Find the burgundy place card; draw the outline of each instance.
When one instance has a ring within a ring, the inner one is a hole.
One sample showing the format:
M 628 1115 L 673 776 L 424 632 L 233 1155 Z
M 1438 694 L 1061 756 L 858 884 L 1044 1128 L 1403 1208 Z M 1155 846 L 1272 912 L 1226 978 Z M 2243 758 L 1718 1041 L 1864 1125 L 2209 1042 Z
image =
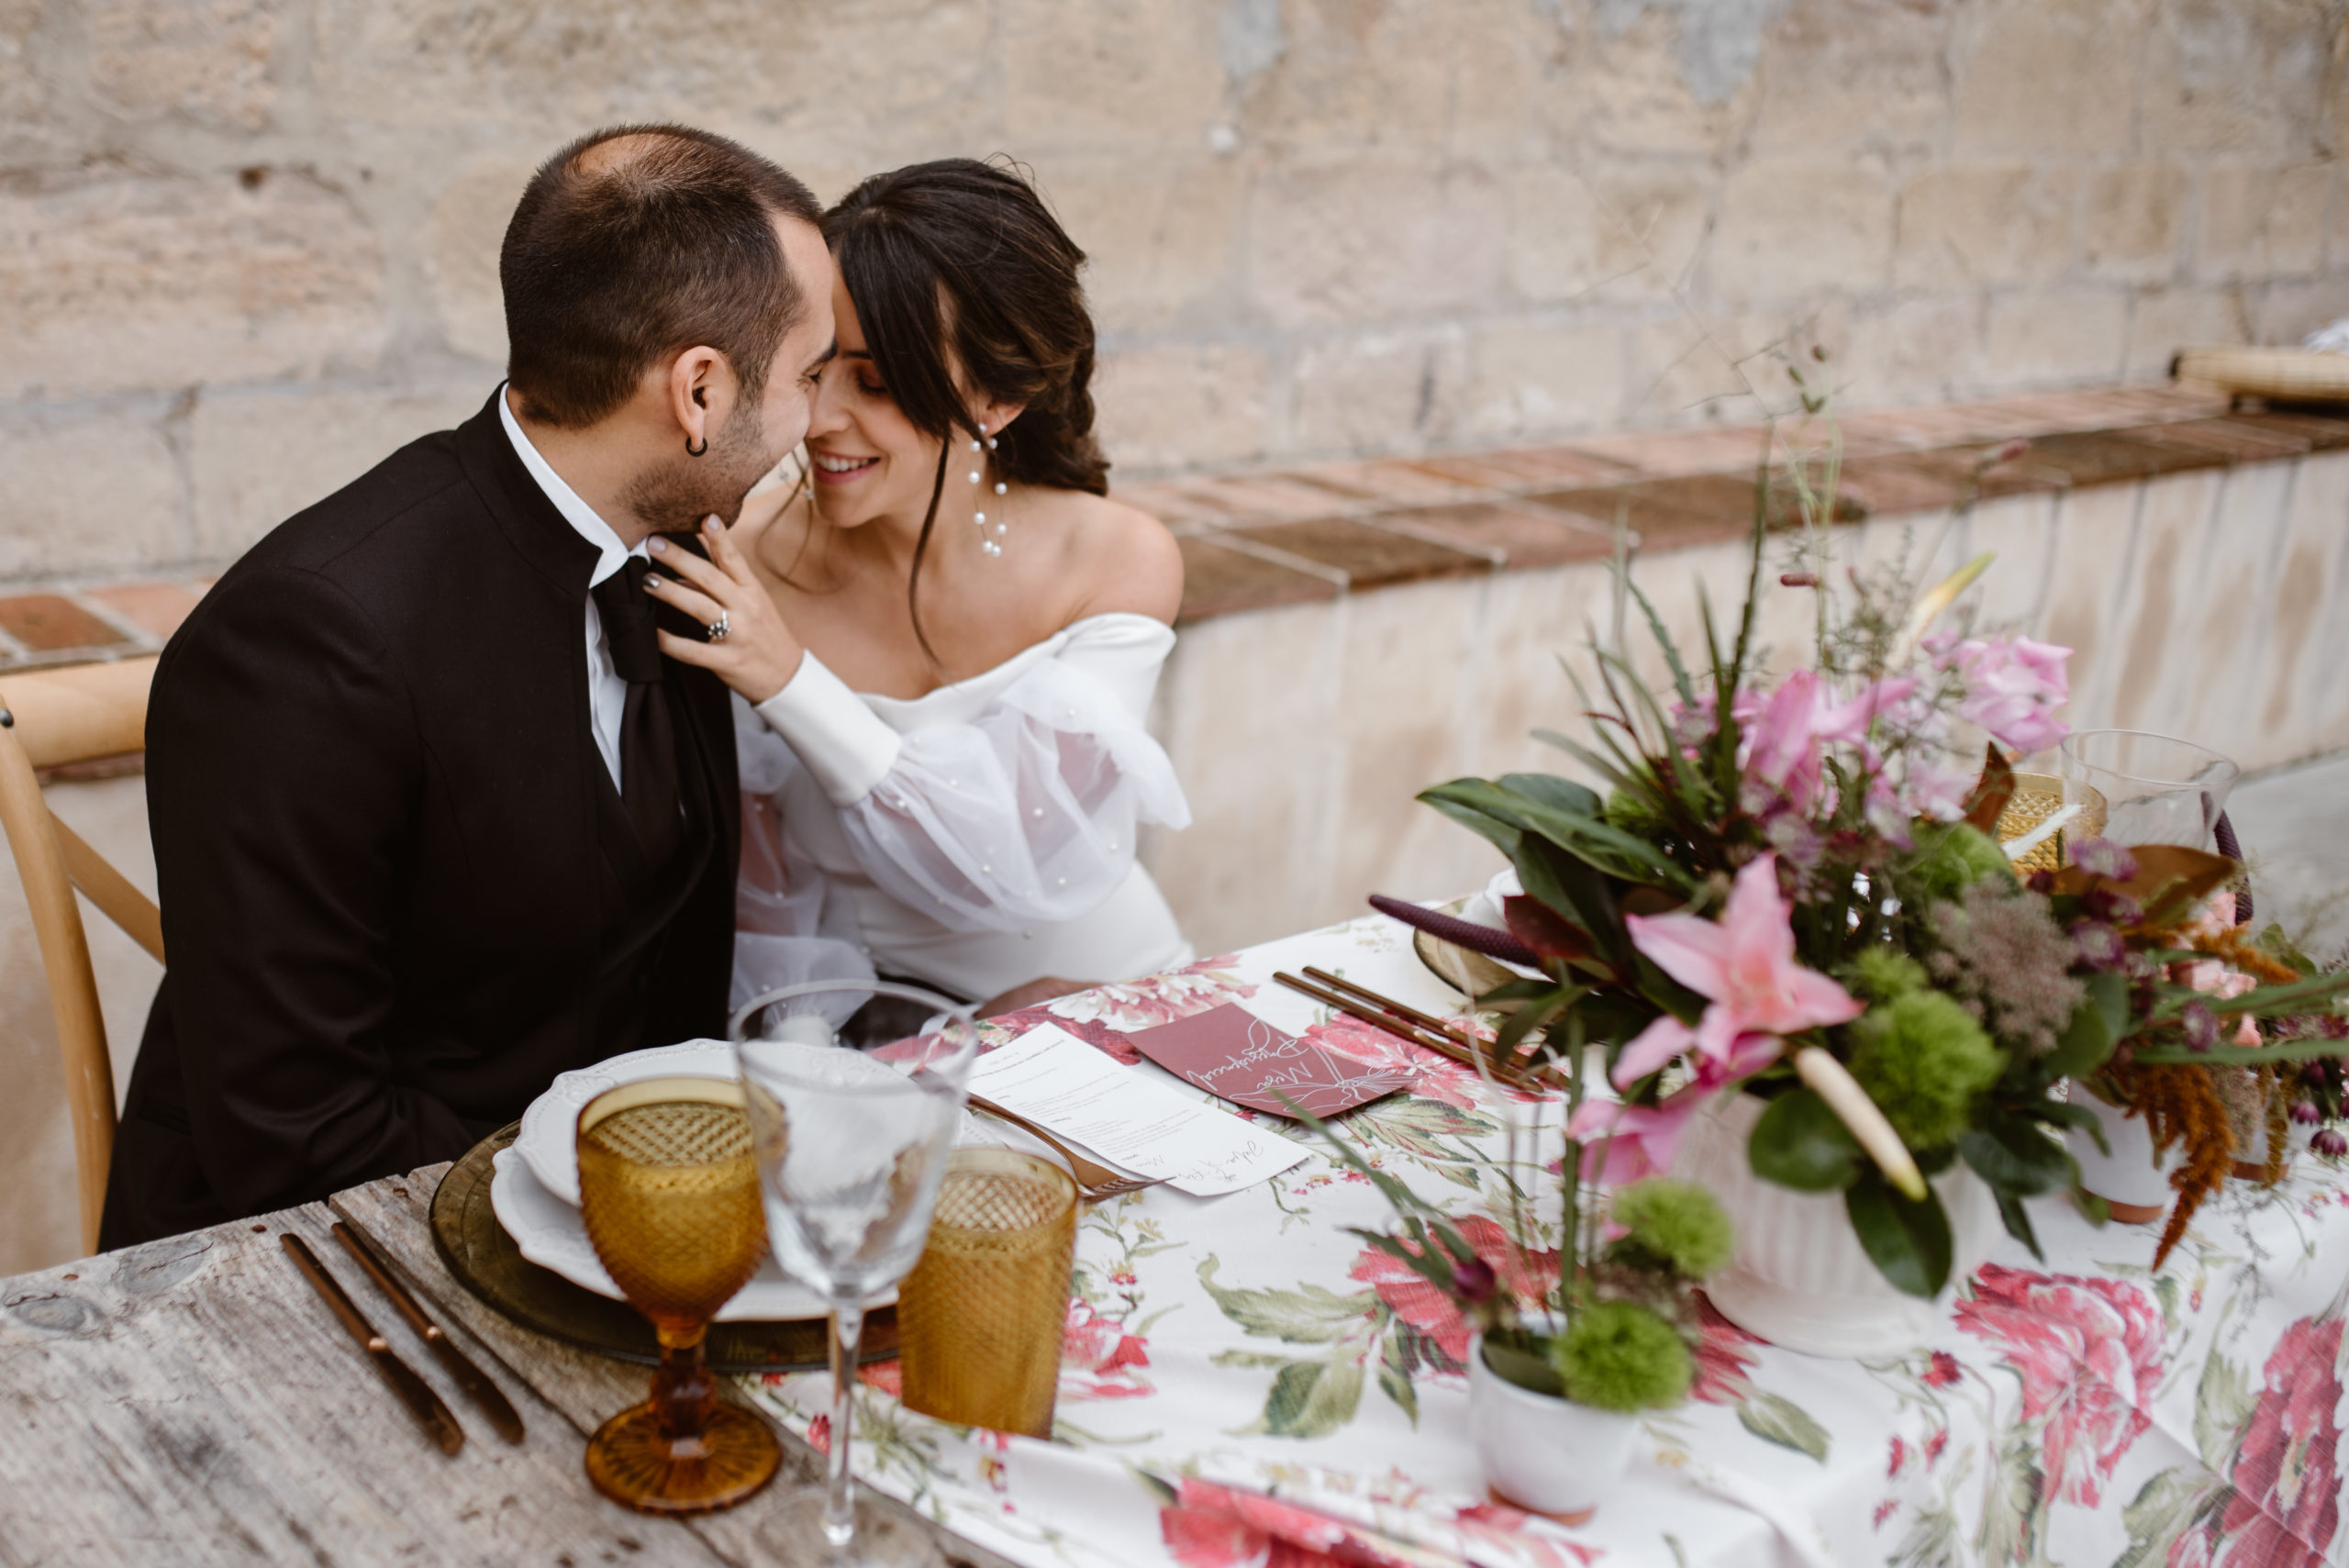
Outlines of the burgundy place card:
M 1225 1004 L 1192 1017 L 1129 1034 L 1127 1038 L 1146 1058 L 1227 1101 L 1283 1116 L 1292 1116 L 1281 1095 L 1319 1118 L 1325 1118 L 1405 1087 L 1413 1078 L 1408 1072 L 1368 1066 L 1279 1030 L 1235 1004 Z

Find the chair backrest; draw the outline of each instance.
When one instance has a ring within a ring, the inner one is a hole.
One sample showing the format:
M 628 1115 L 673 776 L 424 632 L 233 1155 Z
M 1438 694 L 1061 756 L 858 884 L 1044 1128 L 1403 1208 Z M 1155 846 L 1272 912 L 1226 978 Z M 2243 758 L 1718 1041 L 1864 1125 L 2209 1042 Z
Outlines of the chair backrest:
M 87 940 L 74 894 L 76 887 L 161 962 L 164 957 L 159 910 L 150 901 L 47 807 L 36 770 L 143 751 L 147 698 L 157 660 L 151 657 L 112 663 L 28 672 L 0 677 L 0 819 L 17 866 L 48 981 L 66 1081 L 75 1146 L 83 1248 L 95 1251 L 117 1123 L 112 1066 Z

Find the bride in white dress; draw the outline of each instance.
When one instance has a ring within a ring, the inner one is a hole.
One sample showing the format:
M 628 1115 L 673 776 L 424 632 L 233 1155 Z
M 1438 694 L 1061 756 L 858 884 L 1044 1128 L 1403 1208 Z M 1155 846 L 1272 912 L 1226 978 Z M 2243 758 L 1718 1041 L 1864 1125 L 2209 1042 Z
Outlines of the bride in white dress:
M 1089 984 L 1130 978 L 1186 962 L 1192 955 L 1164 899 L 1134 852 L 1139 826 L 1186 827 L 1189 812 L 1169 761 L 1144 727 L 1183 588 L 1180 552 L 1155 519 L 1106 497 L 1106 464 L 1092 433 L 1093 328 L 1075 274 L 1085 258 L 1019 177 L 989 164 L 954 159 L 869 178 L 828 215 L 839 351 L 817 382 L 801 483 L 752 493 L 733 529 L 706 524 L 709 562 L 656 542 L 651 593 L 723 636 L 702 643 L 663 633 L 671 655 L 718 670 L 736 691 L 744 846 L 738 904 L 736 999 L 804 979 L 878 973 L 911 978 L 999 1011 Z

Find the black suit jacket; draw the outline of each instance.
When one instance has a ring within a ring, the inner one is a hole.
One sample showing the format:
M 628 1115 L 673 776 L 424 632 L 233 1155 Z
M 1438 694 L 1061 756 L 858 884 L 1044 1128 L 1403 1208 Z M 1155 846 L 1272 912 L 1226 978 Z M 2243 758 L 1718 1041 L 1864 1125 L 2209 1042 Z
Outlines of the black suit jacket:
M 164 650 L 152 689 L 147 732 L 149 807 L 169 965 L 135 1067 L 112 1172 L 103 1240 L 108 1248 L 272 1209 L 464 1152 L 481 1135 L 515 1118 L 554 1075 L 622 1050 L 721 1032 L 730 973 L 739 801 L 728 693 L 714 675 L 666 661 L 671 708 L 707 784 L 702 851 L 663 899 L 671 910 L 649 938 L 607 857 L 611 787 L 590 728 L 583 615 L 597 552 L 566 523 L 514 454 L 493 401 L 460 428 L 425 438 L 273 532 L 218 581 Z

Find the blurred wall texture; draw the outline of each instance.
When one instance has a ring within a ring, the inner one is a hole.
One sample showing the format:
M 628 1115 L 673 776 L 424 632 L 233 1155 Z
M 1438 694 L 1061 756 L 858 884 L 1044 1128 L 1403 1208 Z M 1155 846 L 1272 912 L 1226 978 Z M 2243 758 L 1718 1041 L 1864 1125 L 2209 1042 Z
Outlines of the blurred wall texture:
M 215 566 L 406 439 L 470 413 L 495 383 L 503 351 L 495 250 L 531 165 L 573 134 L 612 121 L 684 118 L 742 138 L 836 197 L 863 173 L 950 152 L 1023 160 L 1095 260 L 1091 287 L 1105 335 L 1102 417 L 1123 476 L 1287 457 L 1462 447 L 1607 427 L 1747 417 L 1733 361 L 1790 336 L 1831 348 L 1848 400 L 1871 405 L 2158 374 L 2181 340 L 2289 340 L 2349 306 L 2349 201 L 2333 155 L 2349 107 L 2343 0 L 0 0 L 0 580 Z

